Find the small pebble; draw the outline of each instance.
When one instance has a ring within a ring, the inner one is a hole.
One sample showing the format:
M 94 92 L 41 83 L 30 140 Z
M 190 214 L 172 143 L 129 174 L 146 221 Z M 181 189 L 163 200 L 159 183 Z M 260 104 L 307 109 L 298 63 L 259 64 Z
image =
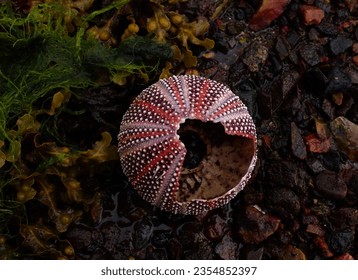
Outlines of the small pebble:
M 348 157 L 354 161 L 358 160 L 358 125 L 354 123 L 343 117 L 339 117 L 330 122 L 330 127 L 333 135 L 340 147 L 344 150 Z
M 290 245 L 285 246 L 280 253 L 280 254 L 278 257 L 279 259 L 284 260 L 305 260 L 306 258 L 305 254 L 298 248 L 294 246 L 289 244 Z
M 325 170 L 325 168 L 320 160 L 312 158 L 309 158 L 306 162 L 311 171 L 316 174 L 321 172 Z
M 320 173 L 319 174 L 316 178 L 316 188 L 321 194 L 327 198 L 337 200 L 339 200 L 344 199 L 347 193 L 347 187 L 343 180 L 338 176 L 335 172 L 326 170 Z
M 275 214 L 280 218 L 285 221 L 292 221 L 297 217 L 300 212 L 300 201 L 298 197 L 295 192 L 290 189 L 286 188 L 278 188 L 276 187 L 271 190 L 267 197 L 267 201 L 270 206 L 271 212 Z
M 152 235 L 153 231 L 153 225 L 150 220 L 146 219 L 148 218 L 143 218 L 143 219 L 135 223 L 132 237 L 133 239 L 133 245 L 136 249 L 140 249 L 145 247 L 148 243 Z
M 298 128 L 297 127 L 294 122 L 291 122 L 291 145 L 292 153 L 298 158 L 302 160 L 306 158 L 307 157 L 307 153 L 305 144 L 303 139 Z
M 237 243 L 233 241 L 232 237 L 228 234 L 226 234 L 221 241 L 215 248 L 215 253 L 219 255 L 222 259 L 227 260 L 233 260 L 237 259 L 237 255 L 238 245 Z
M 344 52 L 353 45 L 353 41 L 350 39 L 344 36 L 340 35 L 330 41 L 330 48 L 333 55 L 338 55 Z
M 314 244 L 320 249 L 323 255 L 323 256 L 328 258 L 333 257 L 333 253 L 332 252 L 328 246 L 327 242 L 326 241 L 323 237 L 317 236 L 314 240 Z
M 227 223 L 218 215 L 216 215 L 209 218 L 206 226 L 204 230 L 204 235 L 210 240 L 216 240 L 221 239 L 228 227 Z
M 320 58 L 316 49 L 314 45 L 312 44 L 306 44 L 308 45 L 304 45 L 300 50 L 300 52 L 301 56 L 308 65 L 313 66 L 314 66 L 320 63 Z
M 259 243 L 266 239 L 270 236 L 275 232 L 276 232 L 280 224 L 280 220 L 276 217 L 269 214 L 265 214 L 253 206 L 246 207 L 244 221 L 238 221 L 239 225 L 238 233 L 245 243 Z
M 352 245 L 354 241 L 354 232 L 350 229 L 344 229 L 346 230 L 338 231 L 333 231 L 329 233 L 327 239 L 327 243 L 329 247 L 334 253 L 338 254 L 342 254 L 348 251 Z
M 332 70 L 331 71 L 328 76 L 329 81 L 325 91 L 326 95 L 327 94 L 333 93 L 341 91 L 346 91 L 351 85 L 351 79 L 349 75 L 338 68 L 337 67 Z
M 338 33 L 338 29 L 334 24 L 327 21 L 323 21 L 316 27 L 318 31 L 325 35 L 332 36 L 336 36 Z
M 302 5 L 300 8 L 301 16 L 302 14 L 303 23 L 306 25 L 318 25 L 323 19 L 325 15 L 323 10 L 317 7 L 313 6 L 306 5 Z

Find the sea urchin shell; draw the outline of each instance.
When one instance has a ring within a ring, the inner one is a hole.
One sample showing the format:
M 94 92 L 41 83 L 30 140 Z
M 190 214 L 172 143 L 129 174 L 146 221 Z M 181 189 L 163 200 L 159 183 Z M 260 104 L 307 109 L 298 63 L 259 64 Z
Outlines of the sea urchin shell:
M 225 205 L 241 191 L 249 179 L 256 163 L 256 131 L 254 123 L 242 101 L 229 89 L 224 85 L 212 80 L 197 76 L 189 75 L 182 75 L 160 80 L 143 91 L 133 102 L 123 118 L 118 137 L 120 158 L 123 170 L 133 186 L 142 198 L 164 210 L 176 213 L 198 215 L 206 211 Z

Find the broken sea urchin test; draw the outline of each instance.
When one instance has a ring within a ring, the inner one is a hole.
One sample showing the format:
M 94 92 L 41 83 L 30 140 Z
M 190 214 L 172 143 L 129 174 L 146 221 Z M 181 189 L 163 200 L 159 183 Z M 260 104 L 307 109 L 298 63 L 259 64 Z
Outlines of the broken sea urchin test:
M 120 160 L 124 172 L 132 185 L 143 199 L 164 210 L 176 213 L 198 215 L 206 211 L 225 205 L 241 191 L 249 180 L 256 162 L 256 130 L 252 119 L 243 103 L 229 88 L 222 84 L 206 78 L 192 75 L 182 75 L 160 80 L 143 91 L 133 102 L 123 118 L 118 136 Z

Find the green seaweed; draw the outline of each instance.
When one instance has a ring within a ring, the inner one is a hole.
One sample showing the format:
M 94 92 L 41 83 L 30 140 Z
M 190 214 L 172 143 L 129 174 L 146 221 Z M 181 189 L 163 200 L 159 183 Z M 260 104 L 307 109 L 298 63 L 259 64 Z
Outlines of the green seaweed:
M 6 130 L 23 111 L 31 111 L 31 106 L 35 101 L 49 93 L 63 89 L 67 91 L 77 88 L 85 88 L 89 86 L 99 86 L 106 75 L 113 75 L 117 73 L 126 73 L 126 75 L 137 72 L 148 72 L 154 70 L 160 59 L 165 59 L 171 56 L 170 48 L 165 45 L 160 45 L 147 38 L 137 36 L 128 38 L 116 48 L 110 48 L 93 38 L 86 37 L 84 28 L 80 27 L 75 34 L 68 34 L 63 24 L 63 20 L 59 15 L 60 7 L 56 4 L 40 4 L 33 8 L 26 17 L 20 17 L 14 14 L 8 4 L 1 4 L 0 9 L 0 109 L 0 141 L 8 137 Z M 148 53 L 148 48 L 152 50 L 151 58 L 143 53 Z M 142 50 L 145 45 L 146 51 Z

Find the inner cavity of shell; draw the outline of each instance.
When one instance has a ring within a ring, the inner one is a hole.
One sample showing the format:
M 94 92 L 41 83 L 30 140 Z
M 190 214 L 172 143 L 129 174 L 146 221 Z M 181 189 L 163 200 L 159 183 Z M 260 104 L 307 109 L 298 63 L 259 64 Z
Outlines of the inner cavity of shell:
M 224 128 L 220 123 L 204 122 L 189 119 L 181 125 L 178 131 L 181 140 L 185 146 L 187 151 L 179 179 L 180 187 L 177 196 L 178 202 L 187 202 L 196 199 L 211 199 L 223 195 L 228 191 L 238 184 L 247 171 L 252 160 L 255 148 L 253 140 L 249 138 L 233 135 L 226 134 Z

